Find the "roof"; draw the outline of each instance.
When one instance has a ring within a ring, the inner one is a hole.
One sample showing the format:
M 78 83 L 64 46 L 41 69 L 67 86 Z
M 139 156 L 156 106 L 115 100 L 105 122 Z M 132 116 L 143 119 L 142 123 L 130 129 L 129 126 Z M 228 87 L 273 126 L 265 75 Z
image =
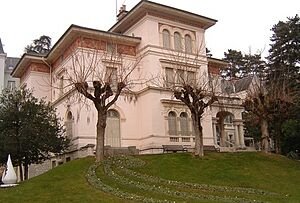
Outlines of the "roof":
M 12 67 L 14 68 L 17 64 L 20 59 L 21 58 L 13 57 L 7 57 L 5 63 L 5 71 L 10 71 L 12 70 L 8 68 Z
M 220 67 L 224 67 L 229 65 L 229 63 L 225 60 L 215 58 L 211 57 L 207 57 L 208 63 L 220 66 Z
M 2 46 L 1 37 L 0 39 L 0 54 L 4 54 L 5 53 L 3 49 L 3 44 Z
M 24 53 L 21 58 L 16 65 L 13 70 L 11 74 L 14 77 L 20 78 L 23 73 L 27 67 L 31 62 L 39 62 L 39 63 L 43 60 L 43 56 L 41 56 L 34 54 L 30 54 Z
M 201 25 L 202 29 L 206 29 L 214 25 L 217 21 L 217 20 L 203 16 L 193 13 L 172 7 L 157 3 L 146 0 L 141 0 L 137 5 L 128 12 L 125 16 L 108 30 L 112 32 L 123 33 L 133 25 L 145 15 L 148 14 L 157 15 L 161 15 L 166 16 L 170 18 L 175 18 L 179 22 L 185 21 L 191 23 Z
M 249 76 L 245 77 L 236 81 L 235 82 L 235 92 L 239 92 L 249 89 L 249 87 L 253 80 L 253 76 Z
M 94 38 L 98 39 L 100 38 L 104 39 L 113 40 L 116 42 L 121 41 L 130 45 L 136 45 L 140 43 L 141 39 L 140 37 L 136 37 L 128 36 L 116 33 L 109 32 L 95 29 L 84 27 L 72 24 L 54 45 L 50 51 L 47 55 L 29 54 L 27 53 L 23 54 L 21 58 L 12 72 L 11 75 L 15 77 L 21 77 L 27 65 L 32 62 L 37 62 L 41 63 L 45 62 L 50 63 L 57 59 L 58 56 L 78 37 L 82 36 Z
M 117 42 L 118 40 L 124 42 L 122 43 L 127 43 L 132 45 L 136 45 L 140 43 L 141 39 L 140 37 L 136 37 L 124 35 L 116 33 L 106 31 L 95 29 L 84 27 L 72 24 L 60 38 L 55 44 L 45 58 L 50 62 L 56 58 L 59 51 L 59 54 L 61 50 L 66 48 L 69 44 L 71 44 L 76 37 L 81 36 L 87 36 L 97 38 L 102 37 L 100 38 L 105 38 L 109 40 L 113 40 Z

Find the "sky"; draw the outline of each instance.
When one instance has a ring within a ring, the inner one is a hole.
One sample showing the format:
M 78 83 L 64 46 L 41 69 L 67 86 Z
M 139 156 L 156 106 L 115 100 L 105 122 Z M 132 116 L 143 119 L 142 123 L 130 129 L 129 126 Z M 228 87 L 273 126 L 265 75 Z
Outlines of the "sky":
M 0 37 L 4 46 L 4 51 L 11 57 L 20 57 L 24 51 L 24 47 L 42 35 L 47 35 L 51 37 L 53 45 L 67 29 L 72 24 L 107 31 L 116 21 L 116 4 L 118 9 L 123 4 L 127 5 L 127 11 L 134 7 L 140 0 L 86 0 L 82 1 L 72 0 L 1 0 L 0 5 Z M 224 52 L 230 49 L 240 50 L 244 53 L 251 53 L 262 52 L 263 56 L 267 56 L 272 32 L 269 30 L 280 21 L 286 21 L 288 17 L 292 17 L 300 13 L 300 0 L 275 0 L 271 1 L 263 0 L 161 0 L 152 0 L 152 1 L 198 14 L 218 20 L 217 24 L 206 31 L 206 45 L 211 51 L 213 57 L 220 58 L 224 58 Z

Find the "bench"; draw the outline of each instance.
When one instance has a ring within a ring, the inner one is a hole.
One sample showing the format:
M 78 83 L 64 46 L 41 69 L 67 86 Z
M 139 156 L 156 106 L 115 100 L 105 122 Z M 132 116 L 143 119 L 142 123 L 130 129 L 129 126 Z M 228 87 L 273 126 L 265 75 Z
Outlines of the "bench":
M 170 151 L 174 153 L 178 151 L 186 151 L 188 150 L 181 145 L 162 145 L 163 149 L 163 153 L 167 152 L 171 152 Z

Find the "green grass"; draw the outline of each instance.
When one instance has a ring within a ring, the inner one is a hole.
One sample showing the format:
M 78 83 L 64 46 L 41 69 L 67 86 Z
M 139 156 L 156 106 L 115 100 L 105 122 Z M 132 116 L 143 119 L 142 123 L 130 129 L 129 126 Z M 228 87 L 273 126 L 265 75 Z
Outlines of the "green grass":
M 157 199 L 173 201 L 200 202 L 217 202 L 219 201 L 208 200 L 190 199 L 179 196 L 174 196 L 161 192 L 164 189 L 158 190 L 149 190 L 141 189 L 139 185 L 150 188 L 154 185 L 160 188 L 167 188 L 171 191 L 177 191 L 186 194 L 225 196 L 259 200 L 266 202 L 300 202 L 300 162 L 296 161 L 290 160 L 282 156 L 274 155 L 267 155 L 260 153 L 208 153 L 204 158 L 196 158 L 188 153 L 179 153 L 175 154 L 155 155 L 145 155 L 135 157 L 144 161 L 145 165 L 141 167 L 131 167 L 128 165 L 124 166 L 142 175 L 154 176 L 163 179 L 173 180 L 188 183 L 205 184 L 219 186 L 239 187 L 259 189 L 269 192 L 278 193 L 278 195 L 268 195 L 246 194 L 237 192 L 200 190 L 184 186 L 180 187 L 168 184 L 163 182 L 157 183 L 155 179 L 147 181 L 139 176 L 136 177 L 126 174 L 119 164 L 111 165 L 112 170 L 122 178 L 123 182 L 112 178 L 106 175 L 102 164 L 97 170 L 97 175 L 103 183 L 131 194 L 148 197 L 153 197 Z M 88 168 L 93 162 L 93 158 L 86 158 L 72 161 L 58 167 L 40 176 L 24 182 L 14 188 L 4 189 L 0 189 L 0 202 L 42 202 L 40 203 L 53 202 L 128 202 L 127 200 L 118 198 L 94 188 L 87 183 L 85 176 Z
M 52 170 L 44 174 L 39 176 L 23 182 L 18 186 L 14 188 L 0 189 L 0 202 L 11 203 L 60 203 L 70 202 L 74 203 L 97 202 L 120 202 L 120 199 L 104 193 L 99 190 L 95 189 L 87 183 L 85 176 L 88 168 L 93 162 L 95 160 L 92 158 L 85 158 L 83 159 L 75 160 L 59 166 Z
M 283 202 L 300 202 L 300 162 L 287 159 L 286 157 L 275 155 L 267 155 L 260 153 L 209 153 L 203 158 L 196 158 L 188 154 L 181 153 L 183 154 L 174 154 L 151 156 L 145 156 L 141 157 L 147 162 L 147 167 L 136 169 L 140 172 L 157 176 L 167 179 L 185 182 L 200 183 L 215 185 L 231 186 L 236 187 L 247 187 L 261 189 L 282 194 L 284 195 L 288 194 L 290 196 Z M 267 201 L 276 202 L 282 202 L 282 199 L 272 198 Z

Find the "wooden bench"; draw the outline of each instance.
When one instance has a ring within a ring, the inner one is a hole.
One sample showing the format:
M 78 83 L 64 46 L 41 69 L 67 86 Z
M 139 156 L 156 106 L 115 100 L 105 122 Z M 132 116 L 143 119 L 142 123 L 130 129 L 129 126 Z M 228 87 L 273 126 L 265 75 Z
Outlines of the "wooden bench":
M 188 150 L 181 145 L 162 145 L 163 149 L 163 153 L 167 152 L 171 152 L 170 151 L 174 153 L 178 151 L 186 151 Z

